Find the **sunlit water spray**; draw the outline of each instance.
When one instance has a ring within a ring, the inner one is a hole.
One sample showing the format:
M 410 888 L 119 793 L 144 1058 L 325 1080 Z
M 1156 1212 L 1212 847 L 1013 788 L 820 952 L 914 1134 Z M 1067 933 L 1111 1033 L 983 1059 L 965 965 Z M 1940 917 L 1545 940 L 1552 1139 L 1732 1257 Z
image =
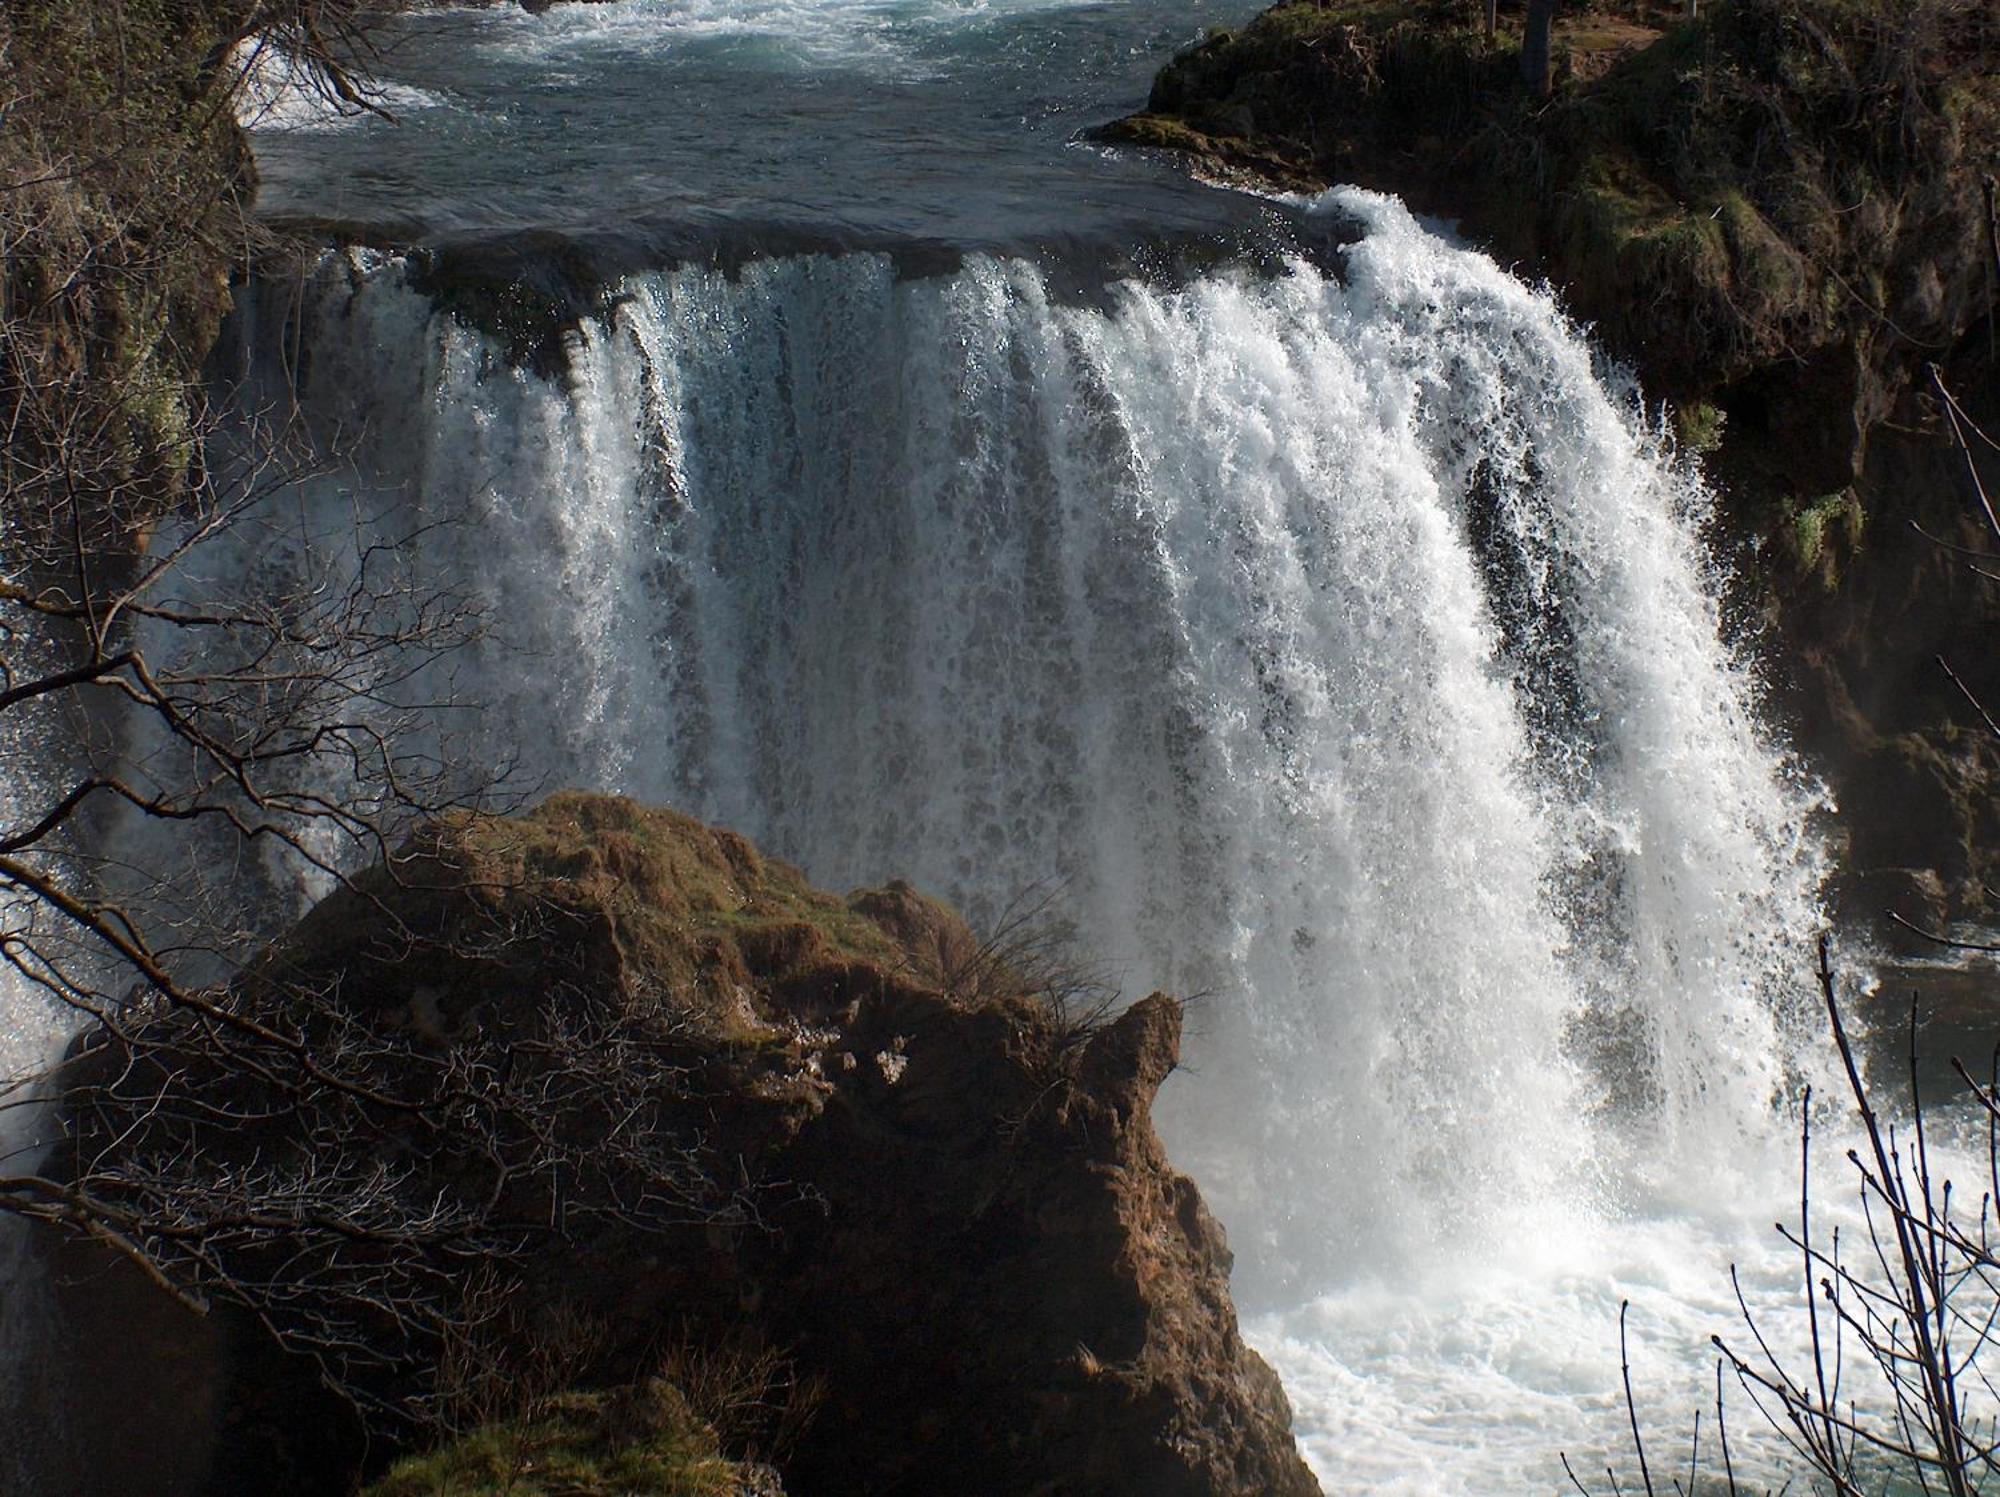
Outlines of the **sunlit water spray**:
M 613 311 L 566 336 L 566 372 L 542 378 L 431 309 L 392 259 L 329 259 L 301 296 L 268 287 L 239 322 L 249 405 L 299 398 L 344 473 L 306 486 L 285 513 L 332 530 L 447 515 L 412 563 L 484 594 L 500 627 L 455 682 L 485 756 L 547 778 L 665 801 L 741 829 L 832 887 L 906 876 L 990 921 L 1020 892 L 1058 883 L 1084 949 L 1117 963 L 1127 989 L 1198 993 L 1187 1070 L 1162 1097 L 1162 1125 L 1231 1230 L 1250 1327 L 1285 1372 L 1305 1446 L 1333 1492 L 1557 1490 L 1556 1450 L 1617 1446 L 1616 1305 L 1663 1348 L 1674 1412 L 1696 1399 L 1733 1257 L 1781 1304 L 1794 1276 L 1760 1245 L 1791 1177 L 1784 1100 L 1814 1070 L 1807 946 L 1820 921 L 1814 792 L 1765 733 L 1754 676 L 1723 638 L 1701 536 L 1708 503 L 1542 295 L 1423 231 L 1391 200 L 1345 191 L 1320 206 L 1361 226 L 1335 273 L 1302 261 L 1067 294 L 1029 261 L 977 257 L 921 278 L 868 254 L 753 260 L 733 275 L 692 266 L 627 281 Z M 252 530 L 213 580 L 274 563 Z

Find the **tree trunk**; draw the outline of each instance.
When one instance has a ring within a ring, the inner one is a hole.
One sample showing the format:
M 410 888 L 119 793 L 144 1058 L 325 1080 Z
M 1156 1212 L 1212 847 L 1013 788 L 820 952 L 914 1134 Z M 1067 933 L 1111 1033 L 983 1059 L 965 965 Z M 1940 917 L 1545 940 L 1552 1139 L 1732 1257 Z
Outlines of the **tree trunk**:
M 1531 94 L 1538 98 L 1546 98 L 1551 90 L 1551 45 L 1553 20 L 1558 0 L 1528 0 L 1522 56 L 1522 77 Z

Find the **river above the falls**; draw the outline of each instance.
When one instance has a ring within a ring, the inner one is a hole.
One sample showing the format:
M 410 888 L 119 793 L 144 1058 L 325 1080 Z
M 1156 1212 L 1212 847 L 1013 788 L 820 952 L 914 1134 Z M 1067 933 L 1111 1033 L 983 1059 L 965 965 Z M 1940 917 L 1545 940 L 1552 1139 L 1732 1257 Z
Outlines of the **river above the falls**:
M 534 230 L 590 240 L 612 239 L 660 254 L 851 247 L 1021 250 L 1078 243 L 1130 252 L 1167 234 L 1231 236 L 1269 220 L 1269 210 L 1242 195 L 1192 191 L 1171 166 L 1081 144 L 1080 133 L 1142 103 L 1154 68 L 1209 27 L 1240 22 L 1257 8 L 1240 0 L 1133 0 L 1087 5 L 1031 0 L 626 0 L 562 6 L 535 17 L 510 6 L 418 14 L 397 21 L 381 42 L 379 103 L 401 123 L 366 116 L 335 121 L 287 88 L 274 62 L 257 138 L 263 213 L 316 218 L 399 239 L 476 240 Z

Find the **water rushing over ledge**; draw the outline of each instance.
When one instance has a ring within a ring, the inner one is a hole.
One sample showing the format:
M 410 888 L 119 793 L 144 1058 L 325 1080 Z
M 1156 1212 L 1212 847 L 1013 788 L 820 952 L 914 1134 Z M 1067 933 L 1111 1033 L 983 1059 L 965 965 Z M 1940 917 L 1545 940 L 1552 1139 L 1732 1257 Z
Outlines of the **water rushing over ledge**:
M 915 277 L 882 254 L 810 254 L 633 274 L 561 341 L 560 368 L 537 372 L 434 308 L 394 256 L 331 256 L 305 284 L 257 287 L 237 323 L 238 403 L 269 410 L 292 397 L 341 464 L 211 575 L 226 591 L 273 567 L 334 568 L 359 544 L 448 516 L 406 559 L 415 577 L 478 590 L 503 626 L 457 680 L 453 732 L 536 776 L 675 804 L 745 832 L 835 887 L 906 876 L 990 920 L 1024 890 L 1057 885 L 1083 948 L 1116 963 L 1128 989 L 1200 992 L 1188 1065 L 1163 1094 L 1163 1127 L 1233 1234 L 1238 1293 L 1293 1390 L 1303 1442 L 1332 1490 L 1517 1491 L 1548 1476 L 1556 1447 L 1614 1448 L 1614 1310 L 1630 1294 L 1698 1381 L 1729 1257 L 1750 1260 L 1791 1147 L 1772 1100 L 1813 1069 L 1803 936 L 1818 924 L 1814 788 L 1762 727 L 1755 671 L 1719 633 L 1715 582 L 1698 537 L 1709 501 L 1543 296 L 1426 232 L 1391 200 L 1342 192 L 1314 210 L 1361 226 L 1327 237 L 1326 268 L 1295 256 L 1063 296 L 1035 261 L 975 254 Z

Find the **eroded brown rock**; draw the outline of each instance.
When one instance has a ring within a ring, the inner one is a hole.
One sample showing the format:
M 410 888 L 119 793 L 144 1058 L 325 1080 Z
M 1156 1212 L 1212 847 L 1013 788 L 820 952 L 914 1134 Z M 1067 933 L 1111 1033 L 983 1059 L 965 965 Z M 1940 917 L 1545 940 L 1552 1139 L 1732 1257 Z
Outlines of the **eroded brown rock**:
M 396 863 L 330 898 L 266 956 L 231 1001 L 273 1016 L 311 993 L 418 1055 L 501 1045 L 520 1052 L 612 1017 L 657 1057 L 656 1122 L 695 1149 L 702 1173 L 658 1219 L 616 1148 L 590 1167 L 505 1175 L 449 1129 L 376 1145 L 416 1169 L 416 1194 L 491 1201 L 496 1220 L 553 1222 L 506 1266 L 526 1305 L 568 1305 L 605 1328 L 589 1374 L 606 1385 L 647 1376 L 664 1347 L 751 1340 L 779 1351 L 818 1393 L 817 1414 L 783 1463 L 787 1488 L 798 1492 L 1304 1494 L 1318 1490 L 1295 1448 L 1278 1379 L 1241 1340 L 1228 1290 L 1229 1248 L 1191 1181 L 1174 1171 L 1150 1122 L 1151 1101 L 1179 1057 L 1180 1007 L 1157 993 L 1105 1024 L 1078 1023 L 1036 997 L 948 911 L 901 883 L 836 900 L 733 835 L 610 798 L 561 795 L 524 820 L 466 820 L 421 841 Z M 321 1430 L 324 1411 L 302 1406 L 265 1418 L 241 1382 L 208 1395 L 222 1410 L 211 1491 L 251 1491 L 242 1452 L 293 1429 Z M 268 1158 L 287 1143 L 282 1118 L 239 1146 Z M 606 1126 L 591 1103 L 579 1103 L 562 1128 Z M 352 1451 L 352 1472 L 380 1464 L 381 1447 Z M 295 1471 L 299 1453 L 276 1451 L 267 1469 Z M 340 1476 L 339 1463 L 315 1451 L 318 1474 Z

